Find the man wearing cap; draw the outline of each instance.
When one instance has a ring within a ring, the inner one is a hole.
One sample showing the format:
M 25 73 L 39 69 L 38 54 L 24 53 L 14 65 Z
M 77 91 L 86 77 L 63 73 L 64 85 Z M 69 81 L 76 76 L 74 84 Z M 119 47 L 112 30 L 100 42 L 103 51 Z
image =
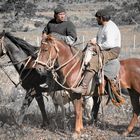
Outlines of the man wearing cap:
M 64 41 L 66 44 L 71 45 L 77 40 L 77 36 L 76 31 L 74 24 L 70 21 L 66 19 L 66 12 L 64 8 L 65 7 L 60 6 L 56 6 L 58 7 L 54 9 L 54 18 L 48 22 L 48 23 L 44 29 L 42 33 L 42 38 L 44 38 L 48 35 L 46 34 L 51 34 L 55 37 L 59 39 Z
M 110 16 L 107 10 L 100 10 L 96 12 L 95 16 L 99 26 L 99 30 L 97 34 L 97 37 L 93 39 L 91 39 L 90 44 L 89 46 L 95 51 L 97 51 L 95 46 L 98 44 L 100 48 L 101 52 L 101 57 L 103 61 L 103 63 L 107 65 L 108 62 L 116 60 L 119 62 L 118 59 L 118 57 L 120 53 L 121 41 L 121 37 L 119 29 L 116 24 L 112 21 Z M 88 64 L 87 70 L 85 71 L 85 75 L 82 82 L 80 86 L 75 88 L 72 88 L 70 89 L 76 93 L 80 93 L 83 95 L 85 95 L 86 94 L 89 83 L 95 74 L 95 73 L 99 71 L 99 58 L 97 53 L 94 53 L 88 63 L 87 61 L 85 64 L 86 65 Z

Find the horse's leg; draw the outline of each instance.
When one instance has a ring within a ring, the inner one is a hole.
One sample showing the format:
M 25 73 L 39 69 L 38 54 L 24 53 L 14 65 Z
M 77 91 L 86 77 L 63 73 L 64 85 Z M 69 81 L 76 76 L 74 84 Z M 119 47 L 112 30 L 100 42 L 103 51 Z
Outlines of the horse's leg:
M 42 94 L 41 90 L 39 90 L 39 88 L 34 89 L 36 90 L 35 98 L 37 102 L 41 112 L 43 120 L 41 127 L 44 127 L 48 125 L 49 124 L 49 120 L 47 114 L 46 113 L 45 106 Z
M 63 127 L 64 131 L 66 128 L 66 111 L 63 103 L 62 105 L 61 103 L 60 108 L 61 106 L 62 115 Z
M 92 117 L 91 124 L 93 125 L 95 121 L 96 124 L 97 120 L 98 114 L 101 101 L 99 97 L 100 96 L 93 96 L 93 101 L 94 105 L 93 103 L 92 113 Z
M 84 129 L 83 124 L 83 112 L 82 105 L 83 99 L 82 98 L 78 101 L 79 103 L 81 112 L 80 110 L 80 130 L 82 131 Z
M 139 98 L 140 98 L 139 94 L 134 91 L 130 90 L 129 91 L 131 102 L 133 109 L 133 116 L 127 129 L 123 134 L 125 136 L 126 136 L 130 133 L 131 133 L 134 127 L 138 121 L 138 116 L 140 113 L 140 105 Z
M 30 90 L 27 90 L 26 94 L 24 99 L 20 110 L 17 118 L 16 121 L 17 124 L 20 125 L 22 124 L 23 120 L 28 108 L 30 105 L 33 99 L 34 99 L 34 95 L 30 94 L 35 91 L 29 91 L 31 90 L 33 89 L 30 89 Z
M 57 120 L 58 114 L 58 104 L 55 104 L 54 102 L 55 110 L 55 122 Z
M 75 124 L 75 132 L 79 134 L 80 134 L 80 133 L 83 128 L 82 114 L 82 99 L 81 94 L 79 94 L 79 98 L 78 96 L 74 101 L 75 116 L 76 117 Z

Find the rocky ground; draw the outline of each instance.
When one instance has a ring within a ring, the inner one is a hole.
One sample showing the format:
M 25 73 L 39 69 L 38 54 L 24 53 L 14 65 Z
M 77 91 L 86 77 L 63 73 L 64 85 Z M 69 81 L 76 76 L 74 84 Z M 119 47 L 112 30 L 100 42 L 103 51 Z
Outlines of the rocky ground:
M 49 116 L 50 124 L 45 130 L 40 127 L 42 119 L 37 103 L 34 100 L 29 108 L 24 120 L 23 127 L 16 126 L 15 120 L 20 109 L 25 93 L 24 89 L 20 85 L 16 88 L 13 84 L 9 79 L 6 74 L 7 73 L 14 82 L 18 83 L 19 79 L 19 76 L 13 66 L 9 65 L 2 70 L 0 67 L 0 136 L 0 140 L 67 140 L 73 140 L 74 120 L 73 106 L 70 105 L 72 111 L 68 112 L 69 104 L 66 105 L 67 113 L 67 129 L 64 131 L 62 128 L 61 115 L 60 112 L 57 121 L 57 126 L 54 120 L 55 114 L 53 105 L 50 96 L 48 99 L 44 98 L 47 112 Z M 139 39 L 140 35 L 140 17 L 137 13 L 139 6 L 132 4 L 137 1 L 135 0 L 132 2 L 131 0 L 119 1 L 100 1 L 102 0 L 94 2 L 90 1 L 89 3 L 77 3 L 73 2 L 71 3 L 65 4 L 68 14 L 70 18 L 76 24 L 79 40 L 79 42 L 83 41 L 83 46 L 85 45 L 84 41 L 88 40 L 96 35 L 97 29 L 94 17 L 95 11 L 101 7 L 105 7 L 112 8 L 112 11 L 118 11 L 115 15 L 116 22 L 120 25 L 120 29 L 122 34 L 122 49 L 121 58 L 132 57 L 139 57 L 140 48 L 140 43 Z M 47 4 L 45 0 L 27 1 L 22 1 L 22 3 L 17 3 L 21 1 L 16 1 L 15 6 L 11 1 L 7 1 L 1 0 L 0 3 L 0 27 L 1 31 L 4 29 L 11 32 L 17 36 L 23 38 L 28 42 L 39 47 L 41 32 L 47 21 L 53 16 L 52 11 L 53 7 L 58 4 L 55 2 L 48 2 Z M 132 114 L 132 110 L 130 101 L 129 96 L 125 96 L 126 100 L 125 104 L 119 108 L 116 107 L 110 103 L 107 106 L 105 105 L 106 97 L 103 97 L 103 101 L 100 108 L 99 119 L 96 125 L 89 126 L 84 122 L 84 130 L 81 136 L 76 139 L 83 140 L 140 140 L 140 119 L 132 134 L 127 137 L 123 137 L 121 134 L 127 127 L 131 118 Z M 2 57 L 0 60 L 0 64 L 6 64 L 10 60 L 6 57 Z M 12 8 L 12 5 L 16 9 L 15 12 Z M 132 6 L 135 6 L 135 8 L 131 9 Z M 130 10 L 126 9 L 130 7 Z M 125 5 L 123 8 L 123 3 Z
M 51 98 L 45 99 L 47 98 L 44 98 L 46 107 L 47 115 L 48 113 L 50 125 L 45 129 L 40 128 L 41 122 L 42 120 L 39 109 L 36 103 L 36 101 L 33 101 L 25 117 L 22 127 L 19 127 L 15 122 L 16 117 L 21 105 L 23 99 L 25 95 L 25 94 L 24 90 L 20 87 L 16 88 L 12 88 L 10 97 L 6 98 L 3 92 L 1 90 L 0 98 L 1 96 L 0 113 L 1 111 L 0 118 L 0 139 L 3 140 L 30 140 L 28 139 L 37 140 L 73 140 L 74 120 L 73 107 L 72 105 L 70 106 L 72 111 L 70 113 L 68 110 L 69 104 L 66 105 L 67 111 L 66 119 L 67 125 L 66 130 L 63 130 L 62 125 L 62 117 L 60 113 L 56 122 L 56 124 L 54 120 L 55 115 L 54 110 L 54 106 L 53 106 Z M 126 128 L 129 122 L 132 115 L 132 110 L 129 98 L 130 97 L 126 96 L 126 103 L 121 107 L 120 108 L 116 107 L 110 103 L 107 106 L 105 105 L 106 97 L 103 97 L 103 101 L 101 105 L 99 116 L 99 119 L 96 125 L 88 125 L 84 120 L 84 130 L 79 138 L 75 138 L 77 139 L 82 140 L 139 140 L 140 138 L 140 130 L 139 132 L 140 124 L 140 120 L 139 122 L 135 128 L 132 134 L 131 134 L 127 137 L 123 137 L 121 134 Z
M 20 85 L 16 88 L 13 84 L 9 79 L 6 74 L 7 73 L 12 80 L 16 83 L 20 82 L 19 81 L 19 76 L 16 71 L 12 65 L 9 65 L 3 69 L 0 69 L 0 97 L 0 140 L 26 140 L 30 139 L 35 140 L 73 140 L 74 120 L 73 106 L 70 105 L 72 112 L 68 111 L 69 104 L 66 105 L 67 111 L 67 118 L 66 120 L 67 124 L 67 128 L 65 132 L 62 128 L 62 121 L 61 123 L 62 118 L 60 112 L 57 121 L 57 126 L 54 120 L 55 114 L 53 105 L 50 96 L 48 99 L 44 98 L 46 107 L 46 111 L 49 116 L 50 125 L 45 130 L 40 127 L 42 120 L 40 112 L 37 104 L 35 99 L 29 108 L 24 120 L 23 126 L 21 127 L 17 126 L 15 121 L 25 95 L 25 92 Z M 94 125 L 90 126 L 86 124 L 84 120 L 84 131 L 78 140 L 136 140 L 140 140 L 140 119 L 132 134 L 129 135 L 129 137 L 124 137 L 120 134 L 127 128 L 132 115 L 132 110 L 130 101 L 129 96 L 125 96 L 127 102 L 123 106 L 119 108 L 115 107 L 111 102 L 106 107 L 105 103 L 107 99 L 103 96 L 103 101 L 101 105 L 98 122 L 96 126 Z M 0 65 L 5 64 L 9 61 L 8 57 L 4 56 L 0 58 Z M 23 33 L 28 37 L 30 33 Z M 18 33 L 16 35 L 20 37 L 21 33 Z M 129 52 L 126 54 L 130 56 Z

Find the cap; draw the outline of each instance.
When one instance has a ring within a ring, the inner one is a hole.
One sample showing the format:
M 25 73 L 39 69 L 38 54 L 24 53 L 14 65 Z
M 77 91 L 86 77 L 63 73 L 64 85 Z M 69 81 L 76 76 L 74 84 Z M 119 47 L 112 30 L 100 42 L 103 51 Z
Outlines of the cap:
M 54 13 L 57 14 L 63 12 L 65 12 L 65 8 L 61 6 L 57 6 L 54 10 Z
M 95 17 L 101 17 L 106 16 L 110 16 L 109 10 L 105 9 L 100 9 L 102 10 L 99 10 L 96 12 Z

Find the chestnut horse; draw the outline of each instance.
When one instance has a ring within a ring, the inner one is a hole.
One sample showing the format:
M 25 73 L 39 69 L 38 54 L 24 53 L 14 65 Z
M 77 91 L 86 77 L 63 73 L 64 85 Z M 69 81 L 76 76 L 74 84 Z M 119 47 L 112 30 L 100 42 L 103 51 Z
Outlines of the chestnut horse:
M 57 81 L 57 77 L 64 81 L 58 84 L 62 85 L 61 86 L 69 91 L 71 96 L 75 95 L 77 97 L 74 101 L 75 114 L 76 118 L 75 123 L 75 132 L 80 133 L 83 128 L 82 117 L 82 98 L 81 94 L 71 93 L 73 92 L 69 89 L 72 87 L 77 86 L 82 77 L 81 72 L 82 60 L 79 56 L 81 52 L 77 50 L 73 49 L 62 41 L 58 40 L 54 38 L 50 35 L 45 39 L 47 40 L 42 40 L 40 50 L 38 54 L 38 56 L 36 60 L 35 66 L 40 73 L 44 73 L 47 70 L 52 71 L 55 80 Z M 128 89 L 130 96 L 132 104 L 133 110 L 133 116 L 127 129 L 124 133 L 125 136 L 129 134 L 133 129 L 137 122 L 139 113 L 140 113 L 140 105 L 139 101 L 140 93 L 140 81 L 139 77 L 140 73 L 140 59 L 132 58 L 124 60 L 120 61 L 121 66 L 119 76 L 120 74 L 120 78 L 121 88 Z
M 45 109 L 45 107 L 42 94 L 42 89 L 39 85 L 43 83 L 43 80 L 45 83 L 46 77 L 45 75 L 44 77 L 38 74 L 36 70 L 32 68 L 32 65 L 35 58 L 35 53 L 38 49 L 38 48 L 31 45 L 22 39 L 15 37 L 9 33 L 6 33 L 4 32 L 0 34 L 0 56 L 4 55 L 5 54 L 8 56 L 11 61 L 11 63 L 15 68 L 19 74 L 20 76 L 21 83 L 17 83 L 19 84 L 23 85 L 22 86 L 26 91 L 25 100 L 24 98 L 23 102 L 19 115 L 16 120 L 18 125 L 22 124 L 23 120 L 29 106 L 34 98 L 35 98 L 39 106 L 43 118 L 43 122 L 42 124 L 43 126 L 49 123 L 49 122 Z M 8 62 L 3 66 L 8 65 L 9 65 Z M 1 68 L 3 67 L 1 64 Z M 31 56 L 32 54 L 32 58 Z

